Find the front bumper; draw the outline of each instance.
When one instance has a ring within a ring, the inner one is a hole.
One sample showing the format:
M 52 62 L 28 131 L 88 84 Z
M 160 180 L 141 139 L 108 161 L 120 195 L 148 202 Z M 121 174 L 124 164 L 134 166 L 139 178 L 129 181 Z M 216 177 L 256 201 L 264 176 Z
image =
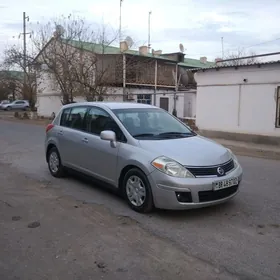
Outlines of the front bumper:
M 174 210 L 200 208 L 219 204 L 229 200 L 237 194 L 239 190 L 243 172 L 242 167 L 238 164 L 236 168 L 224 176 L 220 177 L 188 178 L 177 178 L 169 176 L 157 170 L 155 170 L 148 176 L 152 189 L 155 207 L 163 209 L 170 209 Z M 238 177 L 239 186 L 231 187 L 218 191 L 213 191 L 213 182 L 228 179 Z M 179 202 L 175 192 L 191 194 L 191 202 Z

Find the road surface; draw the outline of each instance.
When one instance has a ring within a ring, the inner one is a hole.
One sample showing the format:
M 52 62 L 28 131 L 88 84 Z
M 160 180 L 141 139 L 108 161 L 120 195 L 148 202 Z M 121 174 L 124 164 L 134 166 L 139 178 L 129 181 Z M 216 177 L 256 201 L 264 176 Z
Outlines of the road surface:
M 63 196 L 72 198 L 90 205 L 102 207 L 117 217 L 126 217 L 138 225 L 153 236 L 165 240 L 170 249 L 178 248 L 191 258 L 210 266 L 217 275 L 217 279 L 227 279 L 225 275 L 229 275 L 235 279 L 280 279 L 280 178 L 279 174 L 280 166 L 280 161 L 269 160 L 246 157 L 238 157 L 244 169 L 244 177 L 241 191 L 235 199 L 226 204 L 216 207 L 180 212 L 158 210 L 149 215 L 143 215 L 136 213 L 129 209 L 125 202 L 115 195 L 108 191 L 76 178 L 60 179 L 52 178 L 49 174 L 45 160 L 44 149 L 44 142 L 45 132 L 42 126 L 11 122 L 0 121 L 0 161 L 4 168 L 12 168 L 18 175 L 33 181 L 47 184 L 50 188 L 57 189 Z M 0 173 L 2 183 L 5 173 Z M 0 261 L 4 257 L 0 254 Z

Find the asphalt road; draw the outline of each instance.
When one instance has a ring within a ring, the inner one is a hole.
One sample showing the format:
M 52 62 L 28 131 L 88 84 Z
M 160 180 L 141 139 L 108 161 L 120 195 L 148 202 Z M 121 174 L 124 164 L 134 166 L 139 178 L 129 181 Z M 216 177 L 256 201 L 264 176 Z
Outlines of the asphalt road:
M 280 279 L 280 178 L 279 174 L 280 166 L 280 161 L 269 160 L 246 157 L 238 157 L 244 169 L 244 178 L 240 193 L 231 202 L 216 207 L 180 212 L 159 210 L 149 215 L 141 215 L 130 210 L 124 202 L 115 195 L 101 188 L 75 178 L 61 179 L 52 178 L 48 172 L 44 152 L 44 139 L 45 135 L 43 126 L 1 121 L 0 119 L 0 162 L 8 163 L 22 174 L 38 181 L 56 185 L 63 194 L 88 203 L 104 205 L 111 211 L 118 215 L 128 216 L 138 222 L 153 235 L 163 237 L 171 241 L 174 245 L 178 245 L 190 255 L 211 264 L 236 276 L 240 279 Z

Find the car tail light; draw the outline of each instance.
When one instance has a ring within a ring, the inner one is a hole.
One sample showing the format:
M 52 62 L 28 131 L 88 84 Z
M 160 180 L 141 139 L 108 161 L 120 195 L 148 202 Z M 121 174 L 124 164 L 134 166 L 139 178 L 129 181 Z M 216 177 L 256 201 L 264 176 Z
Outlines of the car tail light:
M 54 127 L 54 125 L 52 124 L 48 124 L 46 128 L 46 133 Z

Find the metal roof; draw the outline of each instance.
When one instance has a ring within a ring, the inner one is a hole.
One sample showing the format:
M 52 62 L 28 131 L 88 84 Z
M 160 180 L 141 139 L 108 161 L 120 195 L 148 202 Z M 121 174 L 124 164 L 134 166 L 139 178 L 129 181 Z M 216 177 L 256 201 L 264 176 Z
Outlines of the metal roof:
M 63 39 L 64 42 L 69 44 L 75 47 L 84 49 L 85 50 L 101 54 L 106 54 L 111 55 L 122 54 L 119 47 L 111 46 L 105 46 L 101 44 L 72 40 L 67 40 Z M 210 62 L 202 63 L 200 60 L 196 59 L 188 58 L 184 58 L 184 62 L 181 62 L 177 64 L 180 66 L 196 68 L 202 68 L 209 67 L 214 65 L 214 62 Z M 164 56 L 165 54 L 157 56 L 155 56 L 151 53 L 148 53 L 144 55 L 138 54 L 140 53 L 136 50 L 127 50 L 123 53 L 127 54 L 143 57 L 156 59 L 168 61 L 175 63 L 177 63 L 178 62 L 174 60 Z
M 253 63 L 245 63 L 237 65 L 221 65 L 219 66 L 217 65 L 209 67 L 199 68 L 189 69 L 185 71 L 191 72 L 194 72 L 203 71 L 203 72 L 207 70 L 212 70 L 217 69 L 215 70 L 226 68 L 246 67 L 257 66 L 265 65 L 280 64 L 280 60 L 276 60 L 278 61 L 259 62 Z

